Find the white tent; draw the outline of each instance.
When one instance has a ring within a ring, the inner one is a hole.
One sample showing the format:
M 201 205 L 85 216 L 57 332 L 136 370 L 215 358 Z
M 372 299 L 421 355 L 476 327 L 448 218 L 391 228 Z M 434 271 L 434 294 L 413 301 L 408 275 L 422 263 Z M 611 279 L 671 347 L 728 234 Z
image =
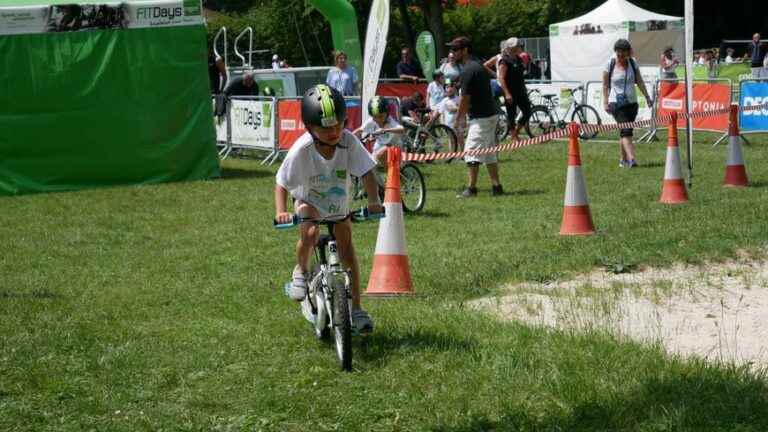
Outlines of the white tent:
M 682 18 L 654 13 L 640 8 L 625 0 L 608 0 L 599 7 L 580 17 L 550 26 L 550 45 L 552 80 L 587 81 L 601 80 L 603 70 L 613 53 L 613 45 L 618 38 L 630 39 L 633 49 L 633 55 L 641 65 L 657 65 L 664 47 L 672 45 L 678 53 L 683 53 L 684 27 Z

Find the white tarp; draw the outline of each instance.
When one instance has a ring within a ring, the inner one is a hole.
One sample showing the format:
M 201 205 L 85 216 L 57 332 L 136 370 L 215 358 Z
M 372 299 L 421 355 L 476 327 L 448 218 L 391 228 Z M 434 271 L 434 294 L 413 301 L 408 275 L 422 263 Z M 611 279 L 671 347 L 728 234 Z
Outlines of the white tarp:
M 664 48 L 669 45 L 673 46 L 678 53 L 682 53 L 683 41 L 683 26 L 682 18 L 654 13 L 640 8 L 625 0 L 608 0 L 604 4 L 583 16 L 559 23 L 550 26 L 550 45 L 552 80 L 581 81 L 601 80 L 603 70 L 613 54 L 613 46 L 617 39 L 623 38 L 629 39 L 633 46 L 633 55 L 641 65 L 656 65 Z

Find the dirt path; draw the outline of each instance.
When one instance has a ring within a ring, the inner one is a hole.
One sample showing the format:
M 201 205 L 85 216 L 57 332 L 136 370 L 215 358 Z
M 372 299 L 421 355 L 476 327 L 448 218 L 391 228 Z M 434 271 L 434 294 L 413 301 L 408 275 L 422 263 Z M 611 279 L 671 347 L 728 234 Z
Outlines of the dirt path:
M 509 285 L 504 295 L 476 300 L 472 306 L 494 313 L 504 319 L 524 321 L 529 324 L 581 330 L 598 329 L 610 332 L 620 338 L 626 337 L 646 343 L 663 343 L 667 350 L 685 356 L 695 355 L 713 361 L 749 364 L 755 369 L 768 370 L 768 261 L 738 261 L 698 266 L 677 266 L 667 269 L 646 269 L 635 273 L 615 274 L 604 271 L 596 271 L 569 281 L 544 284 Z

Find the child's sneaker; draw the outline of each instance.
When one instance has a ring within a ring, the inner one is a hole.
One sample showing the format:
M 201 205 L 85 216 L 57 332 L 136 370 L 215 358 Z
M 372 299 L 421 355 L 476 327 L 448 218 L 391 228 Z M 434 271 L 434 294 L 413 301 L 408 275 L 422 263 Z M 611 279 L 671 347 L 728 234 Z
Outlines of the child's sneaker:
M 306 297 L 307 291 L 307 287 L 309 275 L 301 271 L 300 267 L 296 265 L 293 271 L 292 278 L 291 288 L 289 293 L 289 297 L 293 300 L 298 302 L 302 301 Z
M 638 167 L 638 163 L 633 159 L 627 162 L 627 166 L 630 168 L 633 168 Z
M 358 309 L 352 311 L 352 323 L 358 334 L 364 335 L 369 334 L 373 332 L 374 326 L 372 319 L 366 311 L 362 309 Z
M 620 160 L 619 164 L 619 168 L 629 167 L 629 162 L 625 160 Z

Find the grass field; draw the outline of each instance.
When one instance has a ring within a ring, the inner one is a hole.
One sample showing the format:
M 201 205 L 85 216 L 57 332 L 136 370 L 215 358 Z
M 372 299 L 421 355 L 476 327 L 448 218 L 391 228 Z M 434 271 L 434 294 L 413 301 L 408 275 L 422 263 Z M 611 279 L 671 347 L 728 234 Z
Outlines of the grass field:
M 375 335 L 355 342 L 354 374 L 338 372 L 332 347 L 315 341 L 307 324 L 281 290 L 292 268 L 295 231 L 279 232 L 272 229 L 274 167 L 265 168 L 249 160 L 225 160 L 221 180 L 153 186 L 116 188 L 0 199 L 0 431 L 328 431 L 634 430 L 639 431 L 768 431 L 768 375 L 744 368 L 669 357 L 659 348 L 619 342 L 606 335 L 562 332 L 500 322 L 465 307 L 467 300 L 496 293 L 505 282 L 561 279 L 605 265 L 664 266 L 676 262 L 718 261 L 744 252 L 760 257 L 768 240 L 768 159 L 767 140 L 754 139 L 744 151 L 752 189 L 722 189 L 726 147 L 710 147 L 715 135 L 697 136 L 695 177 L 689 205 L 674 207 L 658 205 L 665 152 L 665 135 L 660 143 L 639 145 L 640 169 L 619 170 L 616 145 L 583 142 L 582 153 L 592 213 L 599 233 L 587 238 L 558 237 L 566 168 L 566 142 L 549 143 L 504 154 L 500 168 L 507 195 L 492 199 L 486 175 L 482 172 L 479 198 L 465 202 L 454 199 L 466 176 L 462 165 L 426 166 L 428 196 L 424 213 L 406 218 L 407 240 L 416 298 L 365 301 L 378 326 Z M 365 281 L 370 270 L 377 223 L 355 225 L 355 238 Z

